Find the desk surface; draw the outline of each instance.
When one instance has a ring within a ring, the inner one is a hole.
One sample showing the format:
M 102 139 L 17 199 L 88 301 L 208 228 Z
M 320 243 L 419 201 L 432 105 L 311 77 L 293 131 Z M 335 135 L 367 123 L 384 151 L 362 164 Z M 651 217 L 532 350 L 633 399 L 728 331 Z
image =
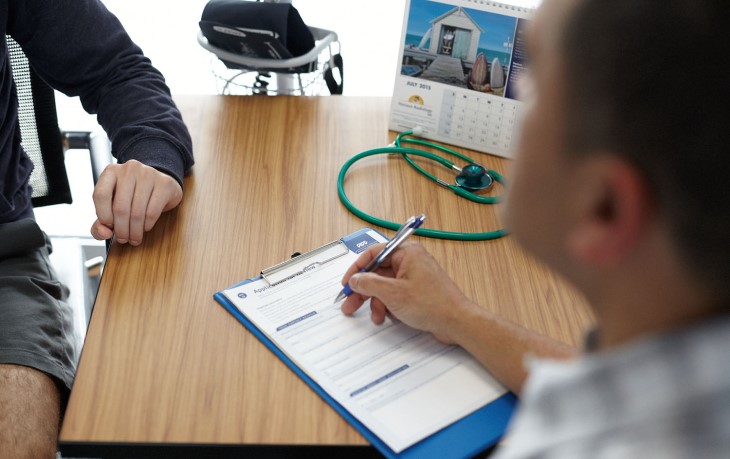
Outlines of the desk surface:
M 213 299 L 213 294 L 291 256 L 292 252 L 309 250 L 367 225 L 344 209 L 336 195 L 336 178 L 342 164 L 358 151 L 390 144 L 395 134 L 387 130 L 389 98 L 188 96 L 175 98 L 193 137 L 196 165 L 185 181 L 185 197 L 180 207 L 164 215 L 139 248 L 113 244 L 107 261 L 60 437 L 62 449 L 70 445 L 189 444 L 301 445 L 365 445 L 366 441 L 263 345 Z M 519 249 L 509 237 L 491 242 L 455 242 L 419 238 L 468 296 L 503 316 L 565 342 L 576 343 L 591 318 L 580 295 Z M 364 210 L 397 222 L 414 213 L 428 213 L 428 226 L 461 231 L 481 231 L 499 226 L 496 207 L 470 203 L 422 178 L 399 160 L 380 156 L 363 160 L 352 168 L 345 183 L 349 198 Z M 508 176 L 505 160 L 480 153 L 466 152 L 485 165 Z M 449 171 L 437 172 L 448 179 Z

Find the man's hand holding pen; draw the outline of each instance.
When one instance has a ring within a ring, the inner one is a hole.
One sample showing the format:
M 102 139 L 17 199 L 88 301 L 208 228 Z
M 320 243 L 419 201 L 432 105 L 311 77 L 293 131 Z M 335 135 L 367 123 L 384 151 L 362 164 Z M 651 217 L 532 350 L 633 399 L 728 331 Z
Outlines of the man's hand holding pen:
M 447 343 L 457 342 L 453 335 L 455 319 L 467 309 L 475 306 L 459 289 L 443 270 L 435 259 L 419 244 L 412 242 L 401 244 L 374 272 L 360 272 L 382 251 L 384 244 L 374 246 L 363 252 L 345 274 L 342 280 L 343 285 L 349 284 L 353 292 L 342 305 L 341 309 L 344 314 L 350 315 L 357 311 L 367 299 L 371 298 L 371 319 L 376 324 L 382 324 L 388 312 L 399 320 L 412 327 L 432 333 L 441 341 Z

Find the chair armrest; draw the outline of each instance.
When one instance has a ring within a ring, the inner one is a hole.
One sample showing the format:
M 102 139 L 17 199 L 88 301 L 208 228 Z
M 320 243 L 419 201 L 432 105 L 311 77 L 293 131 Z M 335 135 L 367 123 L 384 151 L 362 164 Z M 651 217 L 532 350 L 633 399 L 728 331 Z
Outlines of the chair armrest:
M 65 149 L 85 149 L 89 151 L 93 179 L 95 186 L 98 181 L 100 174 L 107 166 L 113 162 L 113 158 L 111 152 L 111 144 L 106 134 L 102 131 L 97 132 L 81 131 L 63 131 L 62 136 Z

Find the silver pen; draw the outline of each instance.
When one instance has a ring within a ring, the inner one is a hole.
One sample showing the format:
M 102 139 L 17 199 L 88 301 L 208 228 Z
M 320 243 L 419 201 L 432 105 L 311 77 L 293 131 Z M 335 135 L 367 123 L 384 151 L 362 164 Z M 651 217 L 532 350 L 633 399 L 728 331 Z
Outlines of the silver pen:
M 378 268 L 395 249 L 421 226 L 426 217 L 425 213 L 418 216 L 414 216 L 410 218 L 401 226 L 393 237 L 385 245 L 382 251 L 364 268 L 359 272 L 371 272 Z M 348 282 L 337 296 L 334 302 L 337 303 L 353 293 Z

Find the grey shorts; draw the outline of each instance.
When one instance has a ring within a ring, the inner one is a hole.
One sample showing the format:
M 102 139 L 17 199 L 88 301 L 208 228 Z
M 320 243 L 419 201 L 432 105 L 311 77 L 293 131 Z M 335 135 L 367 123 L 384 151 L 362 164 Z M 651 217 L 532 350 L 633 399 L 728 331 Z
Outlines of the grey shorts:
M 49 261 L 49 255 L 52 249 L 49 239 L 31 218 L 0 225 L 0 364 L 14 364 L 34 368 L 52 376 L 67 389 L 64 397 L 70 389 L 74 377 L 77 354 L 74 343 L 73 312 L 67 302 L 68 289 L 58 281 Z

